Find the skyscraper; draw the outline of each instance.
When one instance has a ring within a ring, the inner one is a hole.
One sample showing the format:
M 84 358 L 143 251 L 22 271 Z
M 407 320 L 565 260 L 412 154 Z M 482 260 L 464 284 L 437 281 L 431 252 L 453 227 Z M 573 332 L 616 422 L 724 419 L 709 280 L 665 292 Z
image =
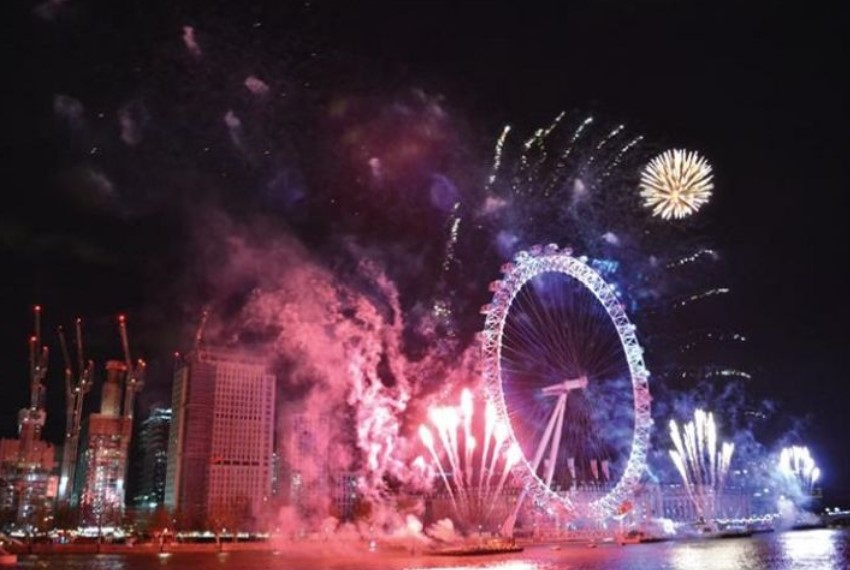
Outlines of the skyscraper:
M 275 396 L 275 377 L 269 373 L 264 362 L 237 352 L 220 349 L 205 348 L 194 350 L 178 363 L 175 373 L 172 396 L 172 421 L 169 439 L 165 497 L 165 505 L 180 514 L 189 525 L 197 528 L 226 520 L 238 525 L 259 514 L 271 495 Z
M 137 439 L 138 454 L 140 461 L 138 468 L 138 486 L 133 502 L 138 506 L 152 506 L 164 504 L 169 430 L 171 422 L 171 409 L 153 408 L 149 416 L 142 422 Z
M 126 483 L 125 479 L 127 466 L 128 446 L 132 432 L 132 418 L 122 415 L 121 406 L 122 390 L 121 381 L 127 370 L 126 364 L 112 359 L 106 363 L 107 376 L 103 386 L 100 413 L 92 413 L 83 423 L 81 440 L 82 444 L 76 482 L 80 491 L 73 494 L 79 497 L 81 524 L 92 526 L 118 526 L 123 518 Z

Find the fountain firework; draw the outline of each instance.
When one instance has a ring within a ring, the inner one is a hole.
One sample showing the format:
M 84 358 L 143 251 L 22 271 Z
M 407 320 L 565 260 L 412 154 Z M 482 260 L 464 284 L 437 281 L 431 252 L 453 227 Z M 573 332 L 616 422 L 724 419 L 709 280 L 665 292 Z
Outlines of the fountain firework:
M 781 474 L 798 487 L 799 492 L 811 495 L 814 489 L 814 485 L 820 478 L 820 470 L 817 466 L 808 448 L 804 446 L 792 446 L 783 448 L 780 454 L 778 467 Z
M 681 477 L 686 490 L 700 517 L 706 520 L 711 520 L 715 517 L 730 463 L 734 450 L 734 443 L 723 442 L 718 452 L 717 427 L 712 413 L 697 409 L 694 413 L 694 420 L 686 424 L 682 431 L 674 420 L 670 420 L 670 432 L 675 448 L 670 450 L 670 455 Z
M 459 406 L 438 406 L 430 408 L 428 415 L 430 426 L 424 424 L 419 427 L 420 439 L 427 449 L 438 472 L 451 502 L 454 513 L 459 522 L 484 526 L 503 514 L 495 508 L 508 480 L 512 469 L 522 454 L 516 445 L 508 446 L 508 429 L 504 422 L 499 420 L 492 404 L 488 400 L 485 405 L 483 426 L 477 426 L 473 423 L 475 407 L 472 392 L 468 389 L 463 389 Z M 483 442 L 480 447 L 473 433 L 476 427 L 483 427 Z M 421 463 L 422 457 L 415 460 Z

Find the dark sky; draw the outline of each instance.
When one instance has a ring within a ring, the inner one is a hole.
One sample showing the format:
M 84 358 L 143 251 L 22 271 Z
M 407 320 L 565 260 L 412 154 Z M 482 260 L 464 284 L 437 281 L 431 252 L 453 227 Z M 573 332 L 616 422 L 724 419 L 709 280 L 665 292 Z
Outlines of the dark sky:
M 367 2 L 261 3 L 156 1 L 120 3 L 71 1 L 41 4 L 40 16 L 27 9 L 15 14 L 5 35 L 11 68 L 3 90 L 3 164 L 5 205 L 0 212 L 0 258 L 3 264 L 0 357 L 5 388 L 0 428 L 5 436 L 14 429 L 13 415 L 26 399 L 26 342 L 31 304 L 45 304 L 45 332 L 53 346 L 50 400 L 60 401 L 58 349 L 52 339 L 55 325 L 80 314 L 86 317 L 94 353 L 119 356 L 114 314 L 129 311 L 131 337 L 137 330 L 143 346 L 163 346 L 133 322 L 187 320 L 166 301 L 152 318 L 149 303 L 161 300 L 181 265 L 181 222 L 160 208 L 155 215 L 117 216 L 104 214 L 110 203 L 81 208 L 60 189 L 75 185 L 68 167 L 82 159 L 54 112 L 56 94 L 70 95 L 84 104 L 94 162 L 118 164 L 109 172 L 141 175 L 124 164 L 133 159 L 99 142 L 98 111 L 112 118 L 126 101 L 142 98 L 155 112 L 156 85 L 167 84 L 171 54 L 183 52 L 182 25 L 194 25 L 207 59 L 221 62 L 222 76 L 255 73 L 279 82 L 310 77 L 326 86 L 355 84 L 378 93 L 416 87 L 441 94 L 466 122 L 491 139 L 505 122 L 533 129 L 564 109 L 601 113 L 661 141 L 702 150 L 716 170 L 716 197 L 705 213 L 712 218 L 711 232 L 725 253 L 734 278 L 734 319 L 750 338 L 751 358 L 759 372 L 753 380 L 753 393 L 779 400 L 788 414 L 814 417 L 808 440 L 826 470 L 826 486 L 850 489 L 850 470 L 844 438 L 850 427 L 845 409 L 850 398 L 846 288 L 844 168 L 848 122 L 843 72 L 847 59 L 846 34 L 834 12 L 816 7 L 664 1 L 550 3 L 428 2 Z M 188 140 L 168 140 L 175 155 L 206 143 Z M 167 354 L 149 356 L 158 361 L 159 387 L 167 381 Z M 193 113 L 193 94 L 177 92 L 182 112 Z M 166 334 L 178 346 L 186 321 Z M 149 164 L 145 174 L 158 181 L 157 164 Z M 51 433 L 61 432 L 59 415 L 53 414 Z M 186 81 L 209 81 L 218 69 Z M 148 202 L 140 200 L 132 206 L 143 211 Z M 161 197 L 179 189 L 159 188 Z M 149 118 L 153 131 L 162 116 Z

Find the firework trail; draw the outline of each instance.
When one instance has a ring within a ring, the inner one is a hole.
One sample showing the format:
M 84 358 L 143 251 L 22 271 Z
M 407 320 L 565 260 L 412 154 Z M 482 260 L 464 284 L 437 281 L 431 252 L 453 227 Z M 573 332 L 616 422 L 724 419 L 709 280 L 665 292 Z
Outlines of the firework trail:
M 808 447 L 802 446 L 792 446 L 783 448 L 780 454 L 778 465 L 779 472 L 784 476 L 786 480 L 796 486 L 799 491 L 810 495 L 813 492 L 815 483 L 819 480 L 821 473 L 810 453 Z
M 489 190 L 491 185 L 496 181 L 501 163 L 504 144 L 507 137 L 511 129 L 510 125 L 506 125 L 503 130 L 498 139 L 495 147 L 493 163 L 491 170 L 485 189 Z
M 723 442 L 718 451 L 717 427 L 712 413 L 697 409 L 694 414 L 694 420 L 687 423 L 682 430 L 674 420 L 670 420 L 669 429 L 674 448 L 670 450 L 670 456 L 682 480 L 688 495 L 700 517 L 708 521 L 716 518 L 720 500 L 734 449 L 734 444 L 730 442 Z
M 521 452 L 517 446 L 506 446 L 508 428 L 497 417 L 491 404 L 487 403 L 485 409 L 483 444 L 480 451 L 477 439 L 473 434 L 475 405 L 471 391 L 463 389 L 459 407 L 437 406 L 430 409 L 428 415 L 431 428 L 424 424 L 419 427 L 419 437 L 428 450 L 451 501 L 454 514 L 459 521 L 470 526 L 486 524 L 493 521 L 495 507 L 507 483 L 512 469 L 521 458 Z M 435 430 L 442 448 L 437 450 L 431 429 Z M 448 463 L 448 470 L 440 457 L 445 457 Z M 496 484 L 491 484 L 496 476 Z

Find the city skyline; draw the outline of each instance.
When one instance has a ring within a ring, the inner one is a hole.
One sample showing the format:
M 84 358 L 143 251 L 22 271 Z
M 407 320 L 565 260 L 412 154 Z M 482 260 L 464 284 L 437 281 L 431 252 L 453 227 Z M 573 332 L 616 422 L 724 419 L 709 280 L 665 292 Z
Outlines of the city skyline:
M 98 401 L 104 362 L 122 354 L 114 318 L 127 313 L 136 353 L 151 363 L 137 410 L 170 402 L 174 351 L 187 352 L 206 303 L 215 301 L 212 335 L 249 321 L 244 310 L 254 289 L 270 289 L 261 274 L 272 256 L 249 257 L 277 245 L 292 260 L 310 260 L 316 275 L 334 271 L 355 292 L 376 297 L 376 286 L 350 267 L 358 252 L 382 262 L 399 289 L 404 315 L 421 315 L 437 281 L 452 201 L 490 167 L 493 143 L 506 123 L 525 138 L 567 109 L 571 127 L 586 114 L 614 127 L 620 123 L 659 146 L 695 148 L 710 159 L 716 176 L 713 198 L 687 227 L 723 254 L 719 280 L 699 286 L 731 288 L 722 331 L 747 336 L 747 350 L 738 367 L 752 375 L 745 392 L 780 417 L 798 419 L 802 435 L 824 469 L 823 486 L 842 497 L 850 491 L 850 464 L 843 448 L 845 384 L 843 301 L 840 144 L 847 117 L 835 59 L 843 52 L 834 23 L 822 16 L 799 20 L 789 7 L 766 13 L 732 6 L 627 8 L 614 15 L 591 5 L 572 7 L 565 14 L 466 4 L 457 9 L 414 4 L 410 11 L 380 3 L 361 8 L 261 7 L 246 13 L 216 2 L 213 8 L 176 13 L 163 8 L 126 17 L 105 4 L 93 3 L 48 19 L 26 13 L 14 40 L 26 53 L 8 107 L 23 109 L 14 120 L 8 160 L 12 179 L 28 181 L 21 199 L 0 217 L 0 255 L 12 274 L 2 287 L 5 319 L 0 346 L 8 390 L 0 436 L 13 436 L 16 411 L 27 403 L 26 350 L 32 304 L 44 305 L 44 337 L 52 351 L 47 390 L 47 440 L 59 444 L 64 427 L 60 361 L 54 328 L 83 318 L 99 377 L 89 401 Z M 481 256 L 494 266 L 473 272 L 476 248 L 493 253 L 488 240 L 477 235 L 462 244 L 464 282 L 440 285 L 459 297 L 457 333 L 465 339 L 484 322 L 471 307 L 487 302 L 487 282 L 497 277 L 497 255 Z M 378 162 L 343 143 L 358 128 Z M 268 331 L 256 326 L 239 338 L 244 345 L 262 347 Z M 239 238 L 245 259 L 221 255 Z M 280 389 L 304 395 L 300 375 Z M 508 34 L 516 17 L 528 24 L 519 36 Z M 412 162 L 391 152 L 409 143 Z M 399 109 L 414 116 L 414 126 L 391 113 Z M 85 34 L 76 17 L 98 32 Z M 648 352 L 651 371 L 663 368 Z M 670 68 L 680 70 L 671 89 Z M 432 183 L 438 173 L 451 184 Z M 290 43 L 276 39 L 292 31 Z

